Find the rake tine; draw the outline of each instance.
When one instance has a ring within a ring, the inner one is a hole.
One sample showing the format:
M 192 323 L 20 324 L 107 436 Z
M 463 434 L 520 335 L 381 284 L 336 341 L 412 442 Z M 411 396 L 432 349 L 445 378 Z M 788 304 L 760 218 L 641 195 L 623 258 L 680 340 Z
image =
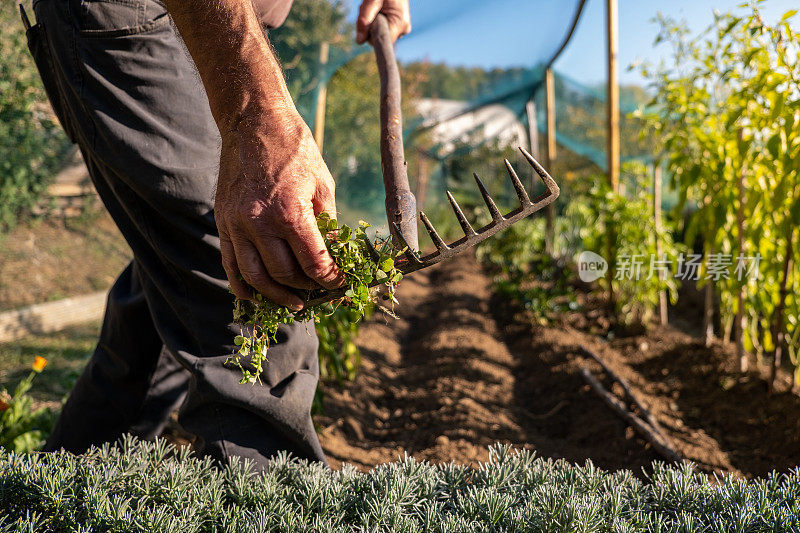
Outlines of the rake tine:
M 472 173 L 475 179 L 481 193 L 488 208 L 494 222 L 500 222 L 504 218 L 494 202 L 485 186 L 481 180 L 476 173 Z
M 397 230 L 396 235 L 397 238 L 400 242 L 400 246 L 405 249 L 404 255 L 409 261 L 411 263 L 415 265 L 420 265 L 422 264 L 419 258 L 409 245 L 405 239 L 400 231 L 399 223 L 393 222 L 394 227 Z
M 435 229 L 424 212 L 420 212 L 420 218 L 425 226 L 435 246 L 440 250 L 446 250 L 450 247 L 444 242 Z
M 447 196 L 456 216 L 461 227 L 466 236 L 478 235 L 476 232 L 468 221 L 460 207 L 450 192 L 446 191 Z
M 540 177 L 551 195 L 555 193 L 557 196 L 560 190 L 558 186 L 552 178 L 536 160 L 533 156 L 522 147 L 519 148 L 525 158 L 534 169 L 535 171 Z
M 531 204 L 531 202 L 527 192 L 524 186 L 509 161 L 506 159 L 504 159 L 506 167 L 511 179 L 514 188 L 522 206 L 526 206 Z
M 372 259 L 376 262 L 380 260 L 380 255 L 369 238 L 365 238 L 367 239 L 364 239 L 367 246 L 367 249 L 369 254 Z

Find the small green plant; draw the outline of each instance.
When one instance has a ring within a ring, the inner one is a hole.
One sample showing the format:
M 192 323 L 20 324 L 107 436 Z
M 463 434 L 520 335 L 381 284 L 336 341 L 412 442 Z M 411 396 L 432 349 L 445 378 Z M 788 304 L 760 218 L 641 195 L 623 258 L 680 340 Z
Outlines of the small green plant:
M 527 275 L 511 275 L 495 279 L 495 285 L 497 294 L 509 300 L 516 302 L 529 312 L 532 319 L 540 325 L 546 325 L 552 323 L 561 314 L 580 309 L 574 290 L 569 284 L 568 277 L 560 276 L 550 279 L 543 278 L 540 272 L 533 271 Z M 530 283 L 534 279 L 545 284 L 538 283 L 534 284 Z M 553 261 L 549 257 L 543 261 Z
M 370 311 L 363 315 L 357 311 L 341 306 L 332 313 L 319 313 L 316 318 L 316 328 L 319 341 L 319 347 L 318 351 L 321 377 L 339 382 L 353 379 L 360 365 L 360 352 L 355 340 L 358 333 L 361 319 L 369 316 Z
M 595 185 L 583 199 L 571 201 L 565 216 L 573 227 L 580 228 L 580 235 L 584 249 L 594 252 L 610 261 L 612 269 L 616 311 L 621 323 L 647 325 L 659 300 L 659 291 L 667 291 L 673 304 L 677 301 L 678 281 L 672 268 L 686 247 L 673 241 L 671 221 L 665 220 L 663 225 L 657 229 L 652 213 L 653 196 L 648 189 L 646 170 L 642 164 L 630 162 L 622 166 L 630 189 L 627 193 L 613 193 L 603 176 L 597 176 Z M 602 277 L 599 281 L 602 287 L 607 288 L 607 279 Z M 657 254 L 656 238 L 660 240 L 660 258 Z M 610 259 L 608 244 L 609 234 L 612 238 Z
M 385 298 L 394 303 L 398 303 L 394 295 L 397 283 L 402 279 L 402 273 L 395 268 L 395 261 L 403 250 L 397 250 L 388 239 L 377 238 L 374 247 L 379 256 L 376 262 L 369 254 L 367 230 L 371 225 L 361 220 L 355 230 L 346 225 L 339 226 L 336 220 L 322 212 L 318 218 L 319 229 L 325 239 L 328 250 L 344 276 L 346 289 L 345 295 L 340 299 L 317 306 L 307 307 L 297 312 L 264 300 L 260 294 L 255 295 L 256 301 L 237 299 L 234 306 L 234 322 L 242 327 L 242 333 L 236 336 L 234 342 L 240 348 L 227 359 L 225 363 L 238 366 L 243 372 L 241 383 L 254 383 L 259 380 L 270 344 L 274 342 L 279 326 L 297 321 L 338 322 L 330 317 L 340 308 L 348 311 L 347 319 L 355 324 L 372 310 L 375 296 L 369 287 L 380 284 L 385 287 Z M 345 367 L 341 373 L 337 366 L 340 360 L 330 360 L 335 376 L 348 376 L 352 373 Z M 337 348 L 336 336 L 331 336 L 327 341 L 332 352 Z M 339 334 L 339 340 L 346 338 Z
M 49 434 L 52 428 L 55 416 L 52 410 L 47 408 L 33 409 L 33 400 L 29 394 L 34 377 L 43 370 L 47 363 L 45 358 L 37 356 L 32 365 L 32 369 L 28 376 L 19 383 L 13 393 L 9 394 L 7 390 L 0 391 L 0 447 L 13 452 L 22 453 L 30 452 L 39 449 L 44 442 L 45 436 Z
M 518 222 L 492 238 L 485 241 L 477 247 L 476 256 L 481 263 L 488 264 L 504 273 L 511 274 L 525 272 L 529 269 L 532 263 L 539 260 L 543 257 L 545 246 L 543 220 L 530 218 Z
M 574 291 L 570 285 L 568 276 L 552 257 L 545 253 L 544 227 L 542 219 L 526 219 L 512 226 L 479 246 L 476 253 L 478 260 L 496 274 L 494 284 L 497 294 L 522 306 L 535 322 L 543 325 L 552 322 L 559 314 L 579 308 Z

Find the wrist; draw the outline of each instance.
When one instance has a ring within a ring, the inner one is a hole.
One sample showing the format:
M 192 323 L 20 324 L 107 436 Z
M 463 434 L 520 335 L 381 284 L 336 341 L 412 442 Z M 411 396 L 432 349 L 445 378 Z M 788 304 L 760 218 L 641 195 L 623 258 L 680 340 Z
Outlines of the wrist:
M 238 172 L 228 176 L 220 175 L 220 184 L 244 183 L 254 179 L 261 187 L 273 185 L 281 175 L 281 170 L 301 152 L 311 135 L 308 127 L 294 107 L 289 108 L 275 107 L 251 106 L 238 115 L 235 122 L 231 122 L 230 128 L 222 132 L 222 159 L 233 154 L 239 159 L 239 164 L 245 161 L 260 161 L 257 172 Z
M 239 79 L 236 87 L 231 87 L 218 97 L 209 97 L 212 113 L 221 135 L 225 135 L 231 132 L 245 132 L 253 126 L 253 121 L 268 121 L 275 126 L 276 130 L 279 126 L 289 128 L 302 120 L 287 89 L 281 79 L 278 87 L 272 82 L 267 83 L 259 76 L 246 80 L 239 73 Z

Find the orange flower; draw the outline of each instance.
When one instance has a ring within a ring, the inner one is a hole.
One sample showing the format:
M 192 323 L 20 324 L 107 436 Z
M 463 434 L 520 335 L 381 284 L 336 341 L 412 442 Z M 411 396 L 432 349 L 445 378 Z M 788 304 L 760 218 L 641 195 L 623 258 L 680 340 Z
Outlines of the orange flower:
M 40 356 L 36 356 L 34 361 L 32 365 L 33 370 L 37 372 L 41 372 L 44 369 L 48 362 L 45 358 Z
M 8 410 L 10 407 L 10 405 L 1 398 L 0 399 L 0 412 L 2 412 Z

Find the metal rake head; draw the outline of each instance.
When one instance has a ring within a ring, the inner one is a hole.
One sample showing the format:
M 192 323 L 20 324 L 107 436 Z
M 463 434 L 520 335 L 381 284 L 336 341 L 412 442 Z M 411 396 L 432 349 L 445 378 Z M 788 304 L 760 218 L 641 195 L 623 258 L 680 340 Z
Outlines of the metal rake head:
M 522 219 L 540 210 L 554 201 L 559 195 L 560 189 L 553 179 L 526 149 L 520 148 L 521 152 L 545 185 L 548 191 L 532 201 L 524 186 L 509 161 L 505 160 L 506 167 L 521 205 L 503 216 L 483 183 L 477 174 L 473 174 L 482 196 L 492 218 L 491 222 L 476 231 L 466 218 L 463 212 L 449 191 L 446 194 L 465 236 L 449 245 L 445 243 L 424 213 L 420 211 L 420 219 L 427 230 L 437 250 L 423 257 L 414 252 L 403 240 L 401 232 L 397 232 L 400 245 L 406 249 L 403 255 L 403 260 L 397 268 L 405 274 L 425 268 L 452 257 L 492 236 Z
M 400 227 L 395 223 L 395 231 L 393 237 L 399 241 L 399 248 L 405 249 L 397 264 L 397 269 L 406 274 L 428 267 L 452 257 L 477 244 L 526 217 L 540 210 L 555 201 L 559 195 L 560 189 L 553 179 L 525 148 L 520 148 L 521 152 L 545 185 L 547 192 L 532 201 L 509 160 L 505 160 L 506 167 L 521 205 L 505 215 L 501 213 L 485 186 L 477 174 L 473 174 L 480 192 L 492 218 L 491 222 L 476 231 L 469 222 L 450 192 L 446 194 L 465 236 L 448 245 L 443 240 L 424 213 L 420 211 L 420 219 L 427 230 L 437 250 L 422 257 L 405 241 Z M 306 306 L 316 305 L 344 297 L 345 288 L 328 291 L 316 290 L 309 293 L 306 302 Z M 380 256 L 367 238 L 368 251 L 376 261 Z

